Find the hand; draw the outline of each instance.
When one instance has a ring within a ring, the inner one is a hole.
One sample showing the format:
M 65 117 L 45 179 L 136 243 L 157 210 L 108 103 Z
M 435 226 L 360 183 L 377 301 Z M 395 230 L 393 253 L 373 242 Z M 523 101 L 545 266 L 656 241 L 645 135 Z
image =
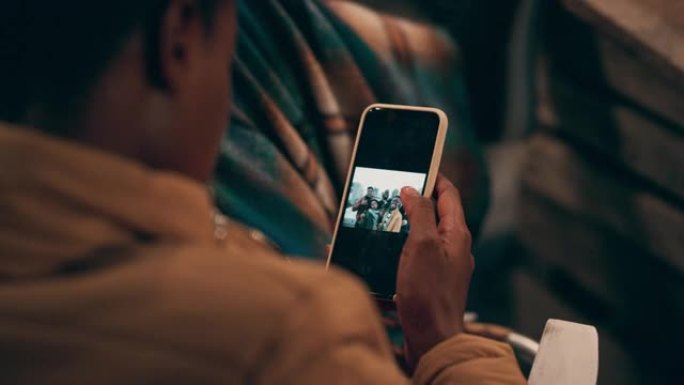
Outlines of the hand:
M 435 205 L 431 199 L 423 197 L 413 188 L 402 188 L 401 197 L 411 224 L 411 229 L 400 259 L 397 280 L 397 293 L 395 299 L 400 320 L 406 339 L 405 345 L 407 362 L 410 368 L 415 368 L 421 357 L 439 343 L 457 334 L 462 333 L 464 329 L 463 320 L 470 279 L 474 268 L 474 262 L 471 252 L 471 236 L 466 224 L 459 192 L 446 178 L 440 175 L 436 184 L 437 209 L 438 221 L 435 217 Z

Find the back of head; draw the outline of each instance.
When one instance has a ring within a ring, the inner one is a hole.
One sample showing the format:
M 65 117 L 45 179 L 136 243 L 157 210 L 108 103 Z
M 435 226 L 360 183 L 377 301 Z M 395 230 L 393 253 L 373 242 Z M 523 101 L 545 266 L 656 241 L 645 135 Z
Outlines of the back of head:
M 55 116 L 62 118 L 76 114 L 90 87 L 136 27 L 143 27 L 147 32 L 156 32 L 160 16 L 171 0 L 115 0 L 103 1 L 81 0 L 2 0 L 0 4 L 0 120 L 15 123 L 26 123 L 35 114 Z M 198 5 L 209 14 L 217 0 L 197 0 Z M 148 50 L 150 81 L 154 83 L 154 50 Z M 66 137 L 70 132 L 52 132 Z M 152 33 L 147 37 L 152 40 L 156 35 Z

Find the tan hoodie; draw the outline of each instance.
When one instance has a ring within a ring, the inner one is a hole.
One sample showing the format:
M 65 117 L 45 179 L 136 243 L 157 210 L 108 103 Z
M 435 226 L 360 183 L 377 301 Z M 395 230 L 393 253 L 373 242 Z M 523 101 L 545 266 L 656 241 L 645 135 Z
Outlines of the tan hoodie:
M 206 188 L 177 174 L 158 172 L 116 156 L 0 123 L 0 384 L 411 384 L 395 364 L 377 312 L 363 286 L 342 272 L 326 272 L 319 264 L 289 262 L 258 240 L 257 234 L 232 222 L 217 230 L 212 217 L 213 209 Z M 412 382 L 419 384 L 524 384 L 509 346 L 463 334 L 442 343 L 422 358 Z M 217 231 L 226 234 L 224 241 L 217 241 Z

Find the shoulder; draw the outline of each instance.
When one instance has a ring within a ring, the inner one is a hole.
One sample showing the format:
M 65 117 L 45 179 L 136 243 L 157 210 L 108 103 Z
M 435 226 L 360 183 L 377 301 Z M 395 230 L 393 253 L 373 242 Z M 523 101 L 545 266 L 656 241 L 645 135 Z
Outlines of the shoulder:
M 54 344 L 26 339 L 22 352 L 53 352 L 63 348 L 78 353 L 78 362 L 70 361 L 73 370 L 95 373 L 117 371 L 118 378 L 135 377 L 135 367 L 151 375 L 166 378 L 170 366 L 178 379 L 206 374 L 215 380 L 229 378 L 244 379 L 247 375 L 271 368 L 293 368 L 287 361 L 297 357 L 299 363 L 323 344 L 352 335 L 379 340 L 382 330 L 365 288 L 353 278 L 336 271 L 327 271 L 319 264 L 287 261 L 256 242 L 236 238 L 231 246 L 224 249 L 211 245 L 204 246 L 170 243 L 132 247 L 121 250 L 116 262 L 58 280 L 51 279 L 29 284 L 7 285 L 0 293 L 0 302 L 7 316 L 1 328 L 16 327 L 16 331 L 41 330 L 41 336 L 49 335 Z
M 353 277 L 335 270 L 327 271 L 318 263 L 288 261 L 277 254 L 255 248 L 229 247 L 226 251 L 208 247 L 182 247 L 157 251 L 164 254 L 148 265 L 149 276 L 154 277 L 155 295 L 149 298 L 147 312 L 154 313 L 151 318 L 164 320 L 168 338 L 186 345 L 197 347 L 211 354 L 218 354 L 247 370 L 255 365 L 278 366 L 284 362 L 283 350 L 274 350 L 275 345 L 287 351 L 285 361 L 305 356 L 338 339 L 353 335 L 374 339 L 377 346 L 385 346 L 378 314 L 367 293 L 367 289 Z

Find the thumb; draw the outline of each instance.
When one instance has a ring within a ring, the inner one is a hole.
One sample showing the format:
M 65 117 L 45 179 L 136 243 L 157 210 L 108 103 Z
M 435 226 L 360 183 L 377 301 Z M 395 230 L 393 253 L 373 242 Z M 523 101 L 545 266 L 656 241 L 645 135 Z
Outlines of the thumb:
M 436 231 L 436 226 L 435 209 L 434 204 L 431 199 L 421 196 L 418 191 L 411 187 L 404 187 L 401 192 L 401 198 L 410 222 L 412 231 L 423 232 L 432 232 Z

